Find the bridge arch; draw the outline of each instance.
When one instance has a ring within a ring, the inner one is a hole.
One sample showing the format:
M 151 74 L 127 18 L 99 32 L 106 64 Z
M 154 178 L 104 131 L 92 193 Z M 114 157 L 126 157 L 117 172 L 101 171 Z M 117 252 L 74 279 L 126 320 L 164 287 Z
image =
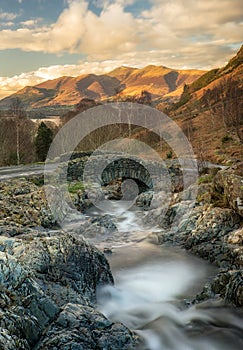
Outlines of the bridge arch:
M 127 179 L 132 179 L 137 183 L 140 193 L 153 188 L 153 182 L 150 175 L 149 171 L 142 164 L 135 160 L 126 158 L 120 158 L 113 161 L 106 166 L 101 175 L 101 183 L 103 186 L 107 185 L 113 181 L 119 179 L 123 181 Z

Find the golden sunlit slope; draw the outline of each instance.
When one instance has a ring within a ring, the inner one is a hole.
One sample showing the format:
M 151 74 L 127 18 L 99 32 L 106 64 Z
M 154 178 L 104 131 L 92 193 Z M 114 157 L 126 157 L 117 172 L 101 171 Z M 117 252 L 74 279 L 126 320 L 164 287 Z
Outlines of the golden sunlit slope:
M 197 80 L 185 87 L 179 102 L 169 106 L 157 105 L 158 108 L 166 111 L 180 126 L 192 144 L 198 156 L 219 163 L 226 162 L 233 163 L 236 161 L 243 160 L 243 149 L 242 145 L 243 141 L 243 45 L 238 53 L 231 59 L 227 65 L 221 68 L 211 70 L 203 75 Z
M 182 91 L 181 87 L 195 80 L 204 73 L 204 71 L 194 70 L 174 70 L 161 66 L 155 66 L 151 65 L 141 69 L 128 67 L 120 67 L 107 74 L 100 75 L 90 74 L 83 75 L 76 77 L 69 77 L 65 76 L 53 80 L 49 80 L 32 87 L 27 87 L 8 97 L 0 101 L 0 108 L 6 108 L 10 105 L 12 97 L 19 97 L 26 107 L 30 109 L 51 106 L 69 106 L 78 104 L 82 98 L 87 98 L 97 100 L 95 101 L 110 99 L 118 94 L 121 96 L 140 95 L 142 90 L 146 90 L 151 93 L 153 99 L 161 98 L 165 95 L 178 90 L 172 97 L 178 98 Z
M 172 96 L 180 96 L 181 92 L 182 92 L 181 87 L 192 82 L 202 75 L 205 71 L 193 70 L 174 70 L 166 67 L 150 65 L 146 67 L 141 69 L 137 69 L 124 67 L 119 68 L 110 73 L 108 75 L 122 79 L 121 83 L 125 86 L 120 95 L 140 95 L 143 90 L 145 90 L 151 93 L 153 98 L 158 98 L 175 91 L 178 89 L 178 93 Z
M 221 68 L 212 69 L 204 74 L 199 78 L 186 87 L 177 106 L 175 106 L 178 110 L 182 107 L 185 108 L 187 104 L 192 104 L 193 101 L 197 101 L 203 97 L 207 90 L 211 89 L 215 89 L 221 85 L 224 80 L 229 79 L 233 79 L 239 82 L 239 84 L 243 84 L 243 44 L 240 49 L 236 55 L 229 61 L 227 65 Z

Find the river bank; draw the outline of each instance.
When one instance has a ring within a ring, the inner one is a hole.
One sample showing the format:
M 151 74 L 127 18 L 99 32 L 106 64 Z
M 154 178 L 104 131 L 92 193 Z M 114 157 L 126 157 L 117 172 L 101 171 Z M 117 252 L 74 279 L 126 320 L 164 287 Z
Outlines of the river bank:
M 176 200 L 169 209 L 166 215 L 162 215 L 160 206 L 149 209 L 141 206 L 124 212 L 119 205 L 119 201 L 114 201 L 114 212 L 107 216 L 92 208 L 80 190 L 73 194 L 74 204 L 84 212 L 82 221 L 67 233 L 60 229 L 47 205 L 42 184 L 35 179 L 18 179 L 0 183 L 1 212 L 0 217 L 0 277 L 1 287 L 0 310 L 0 349 L 8 350 L 23 349 L 107 349 L 176 350 L 180 349 L 203 350 L 240 350 L 242 346 L 242 261 L 242 216 L 239 198 L 241 188 L 239 177 L 233 170 L 225 174 L 219 172 L 210 183 L 203 183 L 204 189 L 199 188 L 199 196 L 190 214 L 173 227 L 169 226 L 175 210 L 187 203 L 180 200 L 180 194 L 175 193 Z M 226 207 L 215 205 L 215 188 L 220 188 L 217 194 L 218 205 L 225 196 L 228 202 Z

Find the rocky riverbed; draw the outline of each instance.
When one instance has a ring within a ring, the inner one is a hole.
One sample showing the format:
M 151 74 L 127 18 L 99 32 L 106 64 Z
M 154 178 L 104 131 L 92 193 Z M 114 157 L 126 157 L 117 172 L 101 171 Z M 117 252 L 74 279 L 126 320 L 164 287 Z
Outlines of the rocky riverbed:
M 179 200 L 171 206 L 165 215 L 161 215 L 163 212 L 163 208 L 158 207 L 149 211 L 145 218 L 145 222 L 155 222 L 162 230 L 156 234 L 159 244 L 170 242 L 188 250 L 194 254 L 216 265 L 220 268 L 220 272 L 211 284 L 207 285 L 201 295 L 197 297 L 197 300 L 203 300 L 218 295 L 223 298 L 226 302 L 239 306 L 243 306 L 243 214 L 242 210 L 243 190 L 243 163 L 226 170 L 210 171 L 199 179 L 199 184 L 197 200 L 189 214 L 181 218 L 177 224 L 171 227 L 170 223 L 172 222 L 176 212 L 181 211 L 189 205 L 187 201 Z M 148 198 L 151 198 L 151 193 L 148 193 Z
M 111 317 L 105 317 L 97 308 L 97 288 L 107 285 L 113 288 L 114 281 L 109 264 L 104 254 L 85 239 L 94 240 L 96 236 L 107 237 L 107 244 L 120 235 L 113 216 L 84 216 L 78 227 L 65 232 L 59 227 L 47 205 L 41 178 L 7 180 L 0 183 L 0 289 L 0 349 L 8 350 L 23 349 L 76 349 L 85 350 L 104 349 L 117 350 L 138 348 L 139 340 L 139 331 L 135 333 L 119 322 Z M 242 192 L 242 164 L 233 168 L 207 173 L 199 185 L 198 197 L 189 215 L 185 217 L 172 227 L 171 223 L 176 212 L 190 204 L 181 198 L 177 188 L 172 199 L 172 203 L 165 216 L 159 200 L 152 203 L 153 192 L 141 193 L 136 202 L 143 212 L 142 219 L 146 224 L 156 226 L 156 232 L 148 234 L 149 241 L 161 245 L 169 244 L 181 247 L 210 262 L 219 268 L 219 273 L 197 294 L 188 303 L 198 305 L 205 301 L 216 300 L 240 309 L 243 305 L 243 280 L 242 267 L 243 263 Z M 77 209 L 86 212 L 92 206 L 81 189 L 72 193 L 73 202 Z M 106 191 L 115 198 L 117 190 L 114 186 Z M 195 326 L 200 334 L 201 325 Z M 113 251 L 107 248 L 105 252 L 109 254 Z

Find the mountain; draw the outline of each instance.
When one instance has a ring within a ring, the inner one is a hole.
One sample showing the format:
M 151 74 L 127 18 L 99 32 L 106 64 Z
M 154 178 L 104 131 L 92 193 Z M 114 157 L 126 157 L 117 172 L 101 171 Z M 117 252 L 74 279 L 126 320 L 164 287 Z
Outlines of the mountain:
M 191 104 L 193 101 L 197 101 L 203 97 L 208 90 L 217 89 L 225 80 L 230 79 L 236 81 L 241 85 L 243 85 L 243 44 L 240 49 L 236 55 L 230 60 L 226 66 L 219 68 L 213 69 L 209 71 L 202 75 L 190 85 L 186 85 L 182 94 L 179 103 L 175 106 L 178 108 L 189 103 Z
M 146 67 L 141 69 L 128 68 L 124 67 L 116 69 L 107 75 L 120 79 L 121 83 L 125 88 L 121 91 L 121 95 L 139 95 L 144 89 L 152 94 L 154 98 L 163 96 L 164 98 L 172 92 L 176 92 L 180 91 L 177 95 L 175 93 L 174 96 L 180 96 L 182 91 L 181 90 L 184 84 L 188 84 L 194 81 L 204 73 L 203 71 L 195 70 L 174 70 L 166 67 L 150 65 Z
M 178 99 L 182 93 L 184 84 L 189 84 L 205 73 L 205 71 L 195 70 L 176 70 L 161 66 L 155 66 L 151 65 L 141 69 L 128 67 L 121 67 L 116 69 L 109 73 L 101 75 L 89 74 L 81 75 L 77 77 L 71 77 L 65 76 L 53 80 L 49 80 L 34 86 L 28 86 L 13 94 L 5 98 L 0 101 L 0 108 L 3 109 L 9 108 L 11 101 L 14 97 L 18 97 L 27 109 L 44 108 L 42 107 L 71 106 L 76 105 L 84 98 L 93 99 L 97 101 L 114 98 L 118 93 L 120 97 L 128 96 L 140 95 L 143 90 L 150 92 L 154 100 L 163 97 L 169 99 Z
M 221 68 L 214 69 L 204 74 L 198 79 L 191 84 L 186 85 L 179 101 L 176 103 L 166 107 L 162 104 L 156 107 L 164 111 L 179 124 L 191 143 L 195 152 L 203 158 L 214 162 L 231 164 L 236 161 L 243 160 L 243 150 L 242 146 L 243 140 L 243 44 L 237 54 L 229 61 L 227 65 Z

